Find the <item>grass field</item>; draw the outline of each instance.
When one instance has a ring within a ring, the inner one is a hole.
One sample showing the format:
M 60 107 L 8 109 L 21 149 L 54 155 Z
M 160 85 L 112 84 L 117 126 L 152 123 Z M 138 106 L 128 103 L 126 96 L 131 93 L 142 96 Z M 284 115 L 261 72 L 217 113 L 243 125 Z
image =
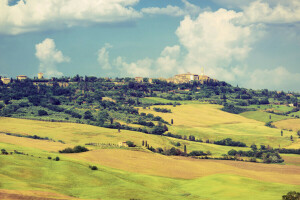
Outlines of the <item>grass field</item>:
M 244 162 L 197 159 L 182 157 L 171 157 L 153 153 L 141 146 L 142 140 L 146 140 L 152 147 L 173 148 L 175 143 L 180 142 L 181 146 L 176 148 L 183 150 L 183 144 L 187 145 L 188 152 L 194 150 L 211 151 L 215 157 L 227 153 L 230 149 L 243 150 L 249 150 L 249 148 L 241 148 L 202 143 L 124 130 L 120 133 L 116 130 L 92 126 L 84 124 L 47 122 L 9 118 L 0 118 L 0 149 L 5 149 L 10 152 L 16 150 L 29 155 L 0 155 L 0 200 L 3 196 L 22 198 L 47 200 L 58 199 L 101 199 L 105 200 L 132 199 L 168 199 L 172 200 L 191 199 L 209 200 L 230 199 L 263 199 L 278 200 L 289 191 L 300 191 L 300 168 L 297 155 L 284 155 L 287 164 L 267 164 Z M 265 141 L 272 146 L 276 144 L 289 146 L 299 144 L 298 142 L 292 143 L 286 133 L 295 134 L 294 132 L 284 131 L 285 136 L 280 138 L 280 130 L 268 128 L 261 122 L 221 111 L 219 105 L 197 104 L 190 104 L 178 106 L 154 106 L 171 108 L 172 113 L 160 113 L 147 109 L 139 112 L 150 112 L 161 116 L 166 120 L 174 119 L 174 126 L 169 126 L 170 132 L 189 136 L 193 135 L 203 139 L 222 139 L 228 137 L 251 144 Z M 109 146 L 86 146 L 92 151 L 76 154 L 59 154 L 58 150 L 88 143 L 116 144 Z M 15 133 L 25 135 L 34 135 L 51 138 L 56 141 L 40 140 L 6 135 L 2 133 Z M 133 148 L 117 147 L 118 142 L 132 140 L 139 147 Z M 89 169 L 88 165 L 96 165 L 99 170 L 93 171 Z M 49 156 L 53 158 L 59 155 L 60 161 L 48 160 Z M 57 141 L 62 139 L 63 143 Z
M 279 115 L 274 114 L 261 111 L 247 111 L 249 112 L 244 112 L 240 114 L 242 116 L 247 118 L 252 119 L 263 122 L 267 122 L 272 121 L 274 122 L 287 119 L 291 118 L 289 116 Z
M 214 140 L 223 139 L 229 137 L 235 140 L 242 141 L 249 145 L 254 143 L 258 145 L 263 144 L 272 146 L 277 148 L 280 144 L 281 147 L 287 146 L 293 144 L 289 137 L 285 134 L 282 138 L 280 134 L 280 130 L 272 128 L 266 127 L 265 123 L 250 119 L 248 119 L 242 116 L 221 111 L 219 105 L 201 104 L 194 104 L 192 105 L 183 105 L 174 107 L 170 106 L 158 106 L 161 107 L 171 109 L 173 113 L 160 113 L 147 109 L 140 109 L 140 112 L 150 113 L 161 116 L 167 121 L 174 120 L 174 125 L 169 127 L 169 131 L 174 134 L 187 135 L 185 136 L 193 135 L 197 138 L 205 140 L 207 139 Z M 296 133 L 289 133 L 295 136 L 296 136 Z
M 275 112 L 287 112 L 292 110 L 293 108 L 294 107 L 290 107 L 285 105 L 250 105 L 248 106 L 243 106 L 243 108 L 254 108 L 258 110 L 273 110 Z
M 68 123 L 48 122 L 19 119 L 9 118 L 0 118 L 0 141 L 3 141 L 7 143 L 28 147 L 33 147 L 44 150 L 51 151 L 56 151 L 77 145 L 83 145 L 87 143 L 94 143 L 115 144 L 110 148 L 115 148 L 119 142 L 130 140 L 140 147 L 142 146 L 142 140 L 146 140 L 150 146 L 156 147 L 169 148 L 174 147 L 175 143 L 180 142 L 181 146 L 176 148 L 183 150 L 183 146 L 186 145 L 188 152 L 195 150 L 210 151 L 215 156 L 219 156 L 230 151 L 233 147 L 210 144 L 204 143 L 200 143 L 172 138 L 124 130 L 121 130 L 121 133 L 114 129 L 110 129 L 82 124 Z M 67 144 L 64 144 L 57 142 L 53 142 L 45 140 L 36 140 L 25 138 L 17 138 L 14 136 L 9 136 L 1 133 L 1 132 L 8 133 L 14 133 L 26 135 L 37 135 L 41 137 L 48 137 L 57 141 L 61 140 Z M 249 150 L 249 148 L 235 147 L 233 149 L 242 150 Z M 103 148 L 100 146 L 88 146 L 92 149 Z M 104 148 L 110 147 L 105 144 Z M 143 149 L 147 151 L 149 150 Z
M 82 161 L 83 154 L 73 154 L 72 158 L 66 155 L 60 155 L 61 161 L 48 160 L 46 156 L 55 156 L 56 154 L 42 151 L 26 147 L 20 149 L 19 146 L 11 145 L 0 143 L 1 148 L 5 148 L 9 151 L 15 149 L 19 151 L 29 152 L 30 156 L 22 155 L 1 155 L 0 164 L 0 186 L 2 190 L 8 190 L 11 194 L 15 190 L 16 193 L 27 194 L 31 191 L 41 191 L 41 193 L 48 193 L 57 198 L 63 198 L 59 194 L 86 199 L 181 199 L 254 199 L 281 199 L 281 196 L 291 190 L 300 190 L 299 166 L 270 165 L 227 161 L 220 161 L 194 160 L 182 158 L 165 157 L 156 154 L 148 155 L 138 155 L 131 152 L 119 155 L 120 151 L 116 154 L 109 152 L 112 150 L 103 150 L 97 157 L 102 159 L 102 162 L 94 161 Z M 142 162 L 151 162 L 159 164 L 158 169 L 152 167 L 154 164 L 143 166 L 159 172 L 163 170 L 173 172 L 177 170 L 177 174 L 183 171 L 187 175 L 183 178 L 172 178 L 149 175 L 150 173 L 143 171 L 139 173 L 133 172 L 136 165 L 141 164 L 133 162 L 140 160 L 142 156 L 146 156 Z M 126 162 L 127 168 L 132 167 L 132 170 L 127 169 L 121 170 L 108 167 L 104 161 L 109 158 L 115 160 L 107 163 L 119 163 Z M 93 171 L 88 168 L 88 164 L 96 164 L 100 170 Z M 196 173 L 195 177 L 187 177 L 191 173 Z M 162 161 L 166 163 L 163 167 L 161 164 Z M 120 155 L 116 158 L 111 156 L 115 156 Z
M 300 119 L 287 119 L 289 120 L 285 120 L 279 121 L 273 124 L 277 127 L 283 129 L 296 131 L 300 130 Z

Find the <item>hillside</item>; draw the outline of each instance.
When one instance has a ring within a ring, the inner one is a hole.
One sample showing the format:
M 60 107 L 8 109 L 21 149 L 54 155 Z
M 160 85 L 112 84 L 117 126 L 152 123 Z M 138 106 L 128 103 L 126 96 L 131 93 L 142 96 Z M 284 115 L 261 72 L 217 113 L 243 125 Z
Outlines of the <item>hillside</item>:
M 1 135 L 0 146 L 9 152 L 15 150 L 29 155 L 16 154 L 8 155 L 1 155 L 0 164 L 1 187 L 5 193 L 10 193 L 14 190 L 18 190 L 21 195 L 31 194 L 25 191 L 37 190 L 53 194 L 59 194 L 86 199 L 150 199 L 154 198 L 163 199 L 183 199 L 221 199 L 247 199 L 249 193 L 255 194 L 258 199 L 280 199 L 281 195 L 291 190 L 299 190 L 300 178 L 300 168 L 295 165 L 270 165 L 244 162 L 228 161 L 200 160 L 181 157 L 170 157 L 157 154 L 139 148 L 132 152 L 129 148 L 118 147 L 112 148 L 98 147 L 86 153 L 70 154 L 59 154 L 57 150 L 77 144 L 81 144 L 89 138 L 96 142 L 104 142 L 104 138 L 112 138 L 111 142 L 121 140 L 124 134 L 131 134 L 135 132 L 121 133 L 112 132 L 108 129 L 77 124 L 42 122 L 5 118 L 1 118 L 1 131 L 32 135 L 40 133 L 39 136 L 46 134 L 50 136 L 55 140 L 60 139 L 65 139 L 65 144 L 21 137 L 17 139 L 13 136 Z M 96 165 L 99 170 L 93 171 L 88 168 L 89 165 Z M 59 155 L 60 161 L 47 160 L 49 156 L 53 158 Z M 237 196 L 233 193 L 227 193 L 232 190 L 243 192 Z M 163 136 L 146 135 L 154 138 Z M 74 132 L 70 131 L 71 124 Z M 247 183 L 247 187 L 240 187 Z M 228 184 L 219 184 L 224 182 Z M 118 193 L 112 192 L 118 190 Z
M 236 87 L 220 81 L 193 82 L 176 84 L 156 79 L 150 83 L 146 81 L 138 82 L 130 78 L 108 79 L 74 76 L 76 77 L 47 80 L 28 79 L 0 85 L 0 178 L 0 197 L 10 198 L 55 199 L 209 199 L 251 199 L 254 194 L 257 199 L 280 199 L 287 191 L 300 191 L 299 140 L 299 94 L 262 90 L 254 90 Z

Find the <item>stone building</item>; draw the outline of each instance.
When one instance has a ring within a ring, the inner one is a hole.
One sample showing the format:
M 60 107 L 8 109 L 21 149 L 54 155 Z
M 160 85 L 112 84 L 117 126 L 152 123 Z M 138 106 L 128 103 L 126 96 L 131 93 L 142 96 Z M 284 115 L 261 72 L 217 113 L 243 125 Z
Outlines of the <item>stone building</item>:
M 38 79 L 43 79 L 44 77 L 43 78 L 43 73 L 38 73 Z
M 11 82 L 11 79 L 9 78 L 2 77 L 1 80 L 4 84 L 7 84 Z
M 28 77 L 24 75 L 20 75 L 16 77 L 18 78 L 17 79 L 21 81 L 22 80 L 24 80 L 28 78 Z

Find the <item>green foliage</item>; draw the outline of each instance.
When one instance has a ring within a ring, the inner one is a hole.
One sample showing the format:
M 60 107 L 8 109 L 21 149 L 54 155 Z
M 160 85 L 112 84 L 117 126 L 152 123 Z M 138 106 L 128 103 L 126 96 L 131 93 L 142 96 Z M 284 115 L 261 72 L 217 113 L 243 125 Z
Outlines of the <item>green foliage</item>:
M 90 166 L 88 167 L 92 170 L 98 170 L 98 167 L 96 166 Z
M 93 120 L 94 119 L 92 114 L 89 110 L 85 112 L 84 115 L 84 119 L 88 119 Z
M 126 143 L 128 146 L 129 147 L 136 147 L 136 145 L 131 141 L 126 141 Z
M 47 111 L 43 110 L 38 110 L 38 115 L 40 116 L 44 116 L 48 115 Z
M 282 196 L 282 199 L 285 200 L 300 200 L 300 193 L 295 191 L 291 191 L 289 192 L 285 195 Z
M 222 140 L 216 141 L 214 141 L 214 144 L 228 146 L 235 146 L 242 147 L 246 147 L 246 144 L 242 142 L 237 141 L 233 141 L 231 138 L 227 138 Z
M 84 147 L 77 145 L 79 146 L 75 146 L 74 148 L 67 148 L 63 150 L 60 150 L 59 153 L 77 153 L 89 151 L 86 147 Z

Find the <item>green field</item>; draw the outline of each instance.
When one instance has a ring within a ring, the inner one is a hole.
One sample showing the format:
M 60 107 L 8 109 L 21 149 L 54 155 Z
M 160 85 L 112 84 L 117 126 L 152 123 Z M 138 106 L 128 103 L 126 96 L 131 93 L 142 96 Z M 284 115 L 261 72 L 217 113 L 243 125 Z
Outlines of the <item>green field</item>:
M 61 194 L 82 199 L 172 199 L 208 199 L 212 200 L 227 199 L 281 199 L 282 195 L 292 190 L 300 191 L 300 170 L 298 157 L 294 155 L 283 156 L 288 160 L 285 164 L 270 164 L 217 160 L 211 160 L 166 156 L 151 152 L 141 145 L 144 139 L 155 148 L 159 147 L 166 148 L 176 147 L 183 151 L 183 146 L 187 145 L 187 151 L 200 150 L 205 152 L 210 151 L 213 157 L 218 157 L 232 149 L 241 150 L 249 150 L 250 148 L 224 146 L 207 143 L 202 143 L 131 131 L 110 129 L 83 124 L 49 122 L 1 117 L 0 122 L 0 148 L 5 149 L 9 152 L 16 150 L 29 155 L 0 155 L 0 195 L 4 192 L 16 192 L 25 195 L 32 191 L 42 191 L 54 194 Z M 297 146 L 299 142 L 295 132 L 284 131 L 284 136 L 280 136 L 280 129 L 265 127 L 263 112 L 258 111 L 242 113 L 246 116 L 237 115 L 221 111 L 219 105 L 193 103 L 179 106 L 154 106 L 171 109 L 172 113 L 162 113 L 147 109 L 140 108 L 140 112 L 150 113 L 160 116 L 169 123 L 173 118 L 174 124 L 168 126 L 170 132 L 186 136 L 193 135 L 200 139 L 212 141 L 229 137 L 236 141 L 244 142 L 248 145 L 255 144 L 263 144 L 278 147 Z M 90 149 L 88 152 L 73 154 L 59 154 L 58 151 L 76 145 L 84 145 Z M 3 133 L 11 133 L 25 135 L 34 135 L 50 138 L 55 141 L 33 139 L 8 135 Z M 128 140 L 132 141 L 138 146 L 134 148 L 119 147 L 118 143 Z M 88 165 L 96 165 L 99 169 L 93 172 Z M 52 159 L 59 156 L 61 161 L 48 160 L 49 155 Z M 85 145 L 87 142 L 100 144 L 95 146 Z M 288 120 L 284 120 L 282 125 L 291 125 Z M 294 135 L 294 143 L 290 139 L 290 134 Z M 178 147 L 174 145 L 178 142 L 182 144 Z
M 267 122 L 272 121 L 274 122 L 290 118 L 289 116 L 279 115 L 274 114 L 261 111 L 247 111 L 249 112 L 244 112 L 240 114 L 242 116 L 247 118 L 252 119 L 263 122 Z
M 89 163 L 67 157 L 63 155 L 59 155 L 61 159 L 60 161 L 47 160 L 47 156 L 54 156 L 58 155 L 29 148 L 21 148 L 17 146 L 0 143 L 1 148 L 5 148 L 9 151 L 15 149 L 29 153 L 29 156 L 23 155 L 1 155 L 0 164 L 0 184 L 2 189 L 25 191 L 30 190 L 36 190 L 64 194 L 73 197 L 88 199 L 184 199 L 254 199 L 281 199 L 281 196 L 291 190 L 299 190 L 300 186 L 289 184 L 265 182 L 241 176 L 228 174 L 215 174 L 193 179 L 180 179 L 146 175 L 145 174 L 128 172 L 98 165 L 99 170 L 93 171 L 88 168 Z
M 282 147 L 293 144 L 288 135 L 281 136 L 279 128 L 277 129 L 266 127 L 264 122 L 260 122 L 256 120 L 249 119 L 239 115 L 224 112 L 220 110 L 221 106 L 217 105 L 203 104 L 193 104 L 191 105 L 183 105 L 174 107 L 170 106 L 160 106 L 158 107 L 171 109 L 173 113 L 160 113 L 147 109 L 140 109 L 140 112 L 150 113 L 161 116 L 164 119 L 169 122 L 173 119 L 174 121 L 174 125 L 169 127 L 169 131 L 175 134 L 179 134 L 184 136 L 194 135 L 196 138 L 204 140 L 218 140 L 227 138 L 231 138 L 234 140 L 243 142 L 249 145 L 254 143 L 258 145 L 263 144 L 278 148 L 279 144 Z M 296 136 L 295 131 L 292 135 Z

